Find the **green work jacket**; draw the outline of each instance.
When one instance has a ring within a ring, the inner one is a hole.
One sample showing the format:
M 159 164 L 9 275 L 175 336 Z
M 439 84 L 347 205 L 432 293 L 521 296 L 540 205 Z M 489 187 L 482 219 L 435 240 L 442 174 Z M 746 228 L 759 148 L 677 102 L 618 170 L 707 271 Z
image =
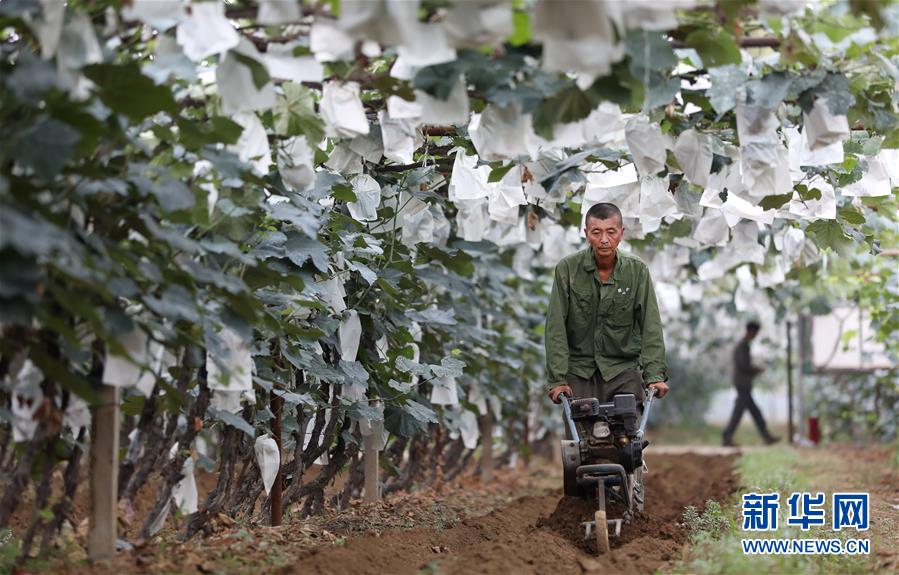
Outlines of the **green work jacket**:
M 646 264 L 638 257 L 617 251 L 614 271 L 605 283 L 600 280 L 591 246 L 584 249 L 561 260 L 556 267 L 545 327 L 545 342 L 548 379 L 551 386 L 566 384 L 565 377 L 569 372 L 588 380 L 598 368 L 604 381 L 610 380 L 626 370 L 641 367 L 646 384 L 667 380 L 667 368 L 661 320 L 652 281 Z

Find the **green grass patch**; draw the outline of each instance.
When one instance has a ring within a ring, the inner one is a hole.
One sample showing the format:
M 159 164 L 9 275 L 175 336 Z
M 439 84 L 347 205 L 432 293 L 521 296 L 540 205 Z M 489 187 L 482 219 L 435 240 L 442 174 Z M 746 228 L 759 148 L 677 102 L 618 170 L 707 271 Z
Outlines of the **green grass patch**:
M 5 528 L 0 531 L 0 573 L 11 573 L 16 564 L 16 560 L 20 552 L 20 540 L 16 537 L 9 528 Z
M 870 556 L 832 555 L 743 555 L 741 539 L 765 538 L 792 539 L 818 538 L 827 539 L 869 538 L 869 532 L 857 532 L 853 530 L 835 532 L 830 529 L 830 495 L 825 498 L 826 525 L 805 531 L 786 524 L 789 513 L 788 499 L 793 492 L 810 491 L 825 491 L 813 465 L 803 460 L 797 451 L 787 446 L 744 453 L 736 463 L 742 486 L 728 502 L 708 501 L 702 514 L 692 506 L 685 511 L 684 521 L 689 530 L 693 546 L 688 558 L 672 566 L 668 571 L 676 573 L 720 574 L 771 573 L 808 574 L 832 573 L 837 574 L 871 573 Z M 777 532 L 743 532 L 742 527 L 742 494 L 750 492 L 775 492 L 780 492 L 780 509 Z
M 674 426 L 666 426 L 657 430 L 650 428 L 647 435 L 653 445 L 705 445 L 716 446 L 721 445 L 723 425 L 712 425 L 704 423 Z M 733 440 L 738 446 L 760 446 L 764 445 L 763 441 L 749 417 L 747 415 L 736 430 Z M 770 429 L 771 433 L 786 440 L 786 426 L 781 424 L 771 424 Z

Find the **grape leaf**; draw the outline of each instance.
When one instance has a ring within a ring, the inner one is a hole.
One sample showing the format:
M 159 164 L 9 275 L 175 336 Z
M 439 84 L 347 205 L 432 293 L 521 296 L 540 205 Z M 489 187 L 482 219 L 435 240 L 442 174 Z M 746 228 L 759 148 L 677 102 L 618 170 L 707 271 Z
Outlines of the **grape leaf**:
M 235 144 L 238 140 L 242 132 L 242 126 L 225 117 L 217 116 L 211 118 L 206 122 L 199 122 L 191 119 L 180 117 L 176 118 L 176 123 L 179 129 L 180 140 L 187 148 L 195 150 L 207 145 L 216 143 Z
M 430 376 L 430 370 L 428 366 L 409 359 L 403 356 L 397 356 L 395 363 L 396 369 L 404 373 L 411 373 L 418 376 L 425 377 Z
M 59 174 L 63 167 L 74 154 L 75 146 L 81 138 L 79 132 L 67 124 L 54 119 L 45 119 L 33 124 L 20 133 L 16 142 L 12 149 L 13 158 L 19 162 L 31 168 L 37 176 L 46 181 L 50 181 Z
M 207 413 L 215 420 L 234 427 L 239 430 L 244 432 L 251 438 L 255 438 L 255 431 L 252 425 L 244 419 L 241 415 L 233 413 L 210 406 L 207 409 Z
M 765 210 L 774 209 L 778 209 L 788 202 L 789 202 L 792 197 L 792 192 L 787 194 L 777 195 L 771 195 L 767 196 L 760 201 L 759 206 Z
M 366 384 L 369 378 L 369 374 L 360 362 L 356 361 L 348 361 L 341 359 L 339 365 L 344 374 L 347 376 L 352 384 L 361 385 Z
M 566 88 L 544 100 L 540 104 L 534 114 L 533 121 L 534 128 L 537 133 L 547 139 L 551 139 L 554 125 L 558 123 L 571 123 L 586 118 L 599 103 L 572 83 Z
M 713 31 L 705 29 L 698 29 L 688 35 L 684 42 L 686 46 L 696 49 L 705 65 L 709 67 L 715 67 L 730 64 L 739 64 L 741 60 L 740 50 L 733 36 L 722 30 Z
M 488 183 L 493 183 L 501 181 L 502 179 L 516 164 L 510 163 L 504 166 L 500 166 L 493 168 L 488 178 Z
M 289 232 L 287 241 L 284 243 L 286 257 L 297 266 L 303 266 L 307 261 L 311 259 L 316 268 L 322 272 L 327 272 L 328 268 L 328 260 L 327 249 L 321 242 L 316 239 L 310 238 L 295 232 Z
M 428 423 L 437 421 L 435 412 L 421 403 L 409 399 L 401 406 L 386 406 L 384 413 L 385 428 L 395 435 L 405 437 L 413 437 L 418 433 L 427 431 Z
M 350 185 L 344 184 L 336 184 L 331 187 L 333 197 L 338 200 L 349 202 L 356 202 L 358 198 Z
M 630 30 L 625 39 L 626 52 L 630 56 L 629 63 L 630 70 L 635 78 L 642 79 L 647 70 L 656 72 L 673 69 L 677 63 L 677 57 L 672 49 L 671 44 L 661 32 L 645 30 Z
M 412 390 L 414 386 L 411 383 L 399 382 L 394 379 L 390 379 L 388 382 L 388 386 L 393 389 L 402 393 L 407 393 Z
M 760 79 L 751 81 L 747 85 L 747 90 L 752 102 L 761 106 L 767 109 L 772 109 L 776 107 L 786 98 L 792 83 L 792 77 L 785 72 L 780 71 L 769 74 Z
M 854 225 L 861 225 L 865 223 L 866 219 L 864 215 L 854 207 L 850 205 L 847 205 L 839 210 L 839 215 L 841 219 L 847 223 Z
M 152 79 L 142 74 L 137 62 L 130 62 L 125 64 L 95 64 L 84 67 L 83 74 L 96 84 L 99 97 L 109 108 L 134 120 L 139 120 L 159 112 L 168 112 L 174 114 L 178 113 L 178 106 L 169 87 L 156 84 Z
M 741 65 L 732 64 L 709 69 L 709 77 L 711 85 L 706 92 L 711 104 L 719 116 L 735 107 L 738 93 L 738 88 L 744 84 L 748 77 L 746 70 Z
M 273 112 L 274 118 L 274 129 L 279 135 L 290 136 L 305 135 L 310 145 L 317 145 L 324 136 L 324 127 L 320 116 L 316 113 L 314 99 L 311 90 L 299 84 L 291 82 L 286 82 L 281 86 L 283 94 L 278 95 Z
M 849 237 L 845 232 L 841 224 L 834 220 L 818 220 L 809 224 L 806 229 L 806 233 L 812 236 L 818 246 L 828 247 L 835 251 L 839 251 L 846 248 L 851 242 Z
M 235 58 L 240 63 L 249 68 L 256 89 L 260 90 L 271 81 L 271 77 L 265 65 L 253 58 L 232 50 L 229 54 Z
M 441 310 L 437 308 L 427 308 L 426 310 L 420 311 L 412 309 L 406 310 L 405 315 L 411 319 L 427 324 L 453 325 L 457 324 L 453 310 Z

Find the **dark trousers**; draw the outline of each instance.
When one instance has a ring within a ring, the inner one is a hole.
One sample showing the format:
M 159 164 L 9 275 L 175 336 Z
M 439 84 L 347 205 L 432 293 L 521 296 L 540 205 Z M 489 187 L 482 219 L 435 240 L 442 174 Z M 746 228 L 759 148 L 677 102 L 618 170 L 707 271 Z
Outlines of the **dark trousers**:
M 756 425 L 761 436 L 766 439 L 770 437 L 766 423 L 761 413 L 752 396 L 750 387 L 737 387 L 737 396 L 732 414 L 729 422 L 723 433 L 723 438 L 726 442 L 730 442 L 742 418 L 744 411 L 748 409 Z

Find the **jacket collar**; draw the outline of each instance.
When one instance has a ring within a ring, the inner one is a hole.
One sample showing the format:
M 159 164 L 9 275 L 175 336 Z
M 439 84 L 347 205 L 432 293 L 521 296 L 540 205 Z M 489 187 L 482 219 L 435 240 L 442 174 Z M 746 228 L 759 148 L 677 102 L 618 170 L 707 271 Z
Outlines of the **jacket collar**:
M 585 271 L 591 272 L 596 270 L 596 265 L 593 253 L 592 246 L 588 245 L 586 249 L 582 251 L 582 264 Z
M 592 246 L 588 246 L 582 253 L 582 265 L 584 270 L 591 273 L 591 274 L 596 271 L 596 263 L 594 257 Z M 620 253 L 616 248 L 616 260 L 612 275 L 610 279 L 614 281 L 618 280 L 622 262 L 622 258 Z

